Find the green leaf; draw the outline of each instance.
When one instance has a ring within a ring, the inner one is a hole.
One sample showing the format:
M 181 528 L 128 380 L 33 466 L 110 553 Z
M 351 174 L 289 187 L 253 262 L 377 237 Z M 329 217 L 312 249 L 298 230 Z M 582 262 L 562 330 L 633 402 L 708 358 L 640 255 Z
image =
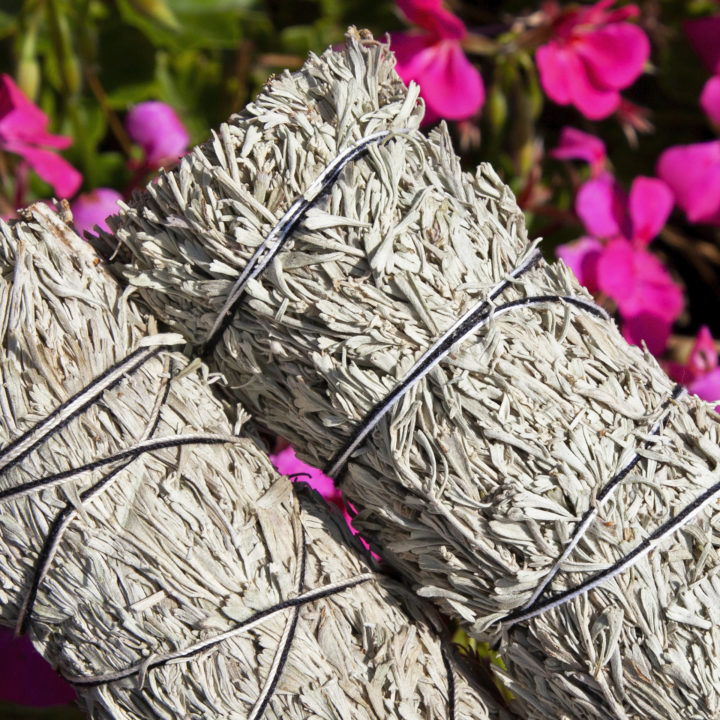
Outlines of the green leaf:
M 225 13 L 241 10 L 249 10 L 257 4 L 255 0 L 169 0 L 169 4 L 175 13 L 179 14 L 192 13 L 200 14 Z
M 179 23 L 173 12 L 163 0 L 127 0 L 128 4 L 138 13 L 145 16 L 152 21 L 156 22 L 172 30 L 179 30 Z
M 212 56 L 201 55 L 199 51 L 194 50 L 175 55 L 165 52 L 159 53 L 156 77 L 158 93 L 157 97 L 172 106 L 178 113 L 190 135 L 193 144 L 207 139 L 210 128 L 215 127 L 225 120 L 230 111 L 228 96 L 221 63 Z
M 145 35 L 134 27 L 116 23 L 112 17 L 101 26 L 98 47 L 98 62 L 101 69 L 99 77 L 110 104 L 114 109 L 124 109 L 129 105 L 148 98 L 153 94 L 156 56 L 155 48 Z
M 20 12 L 22 7 L 22 0 L 3 0 L 3 9 L 0 9 L 0 39 L 17 31 Z
M 97 155 L 88 167 L 84 180 L 83 189 L 85 191 L 101 187 L 113 188 L 121 192 L 130 180 L 130 174 L 124 154 L 117 152 L 106 152 Z
M 239 4 L 239 0 L 209 0 L 206 4 L 195 0 L 168 0 L 168 6 L 177 20 L 177 25 L 171 28 L 153 21 L 143 14 L 136 11 L 129 0 L 117 0 L 119 10 L 124 21 L 142 31 L 151 42 L 155 45 L 181 51 L 193 48 L 221 48 L 235 49 L 242 36 L 241 29 L 242 12 L 250 3 Z

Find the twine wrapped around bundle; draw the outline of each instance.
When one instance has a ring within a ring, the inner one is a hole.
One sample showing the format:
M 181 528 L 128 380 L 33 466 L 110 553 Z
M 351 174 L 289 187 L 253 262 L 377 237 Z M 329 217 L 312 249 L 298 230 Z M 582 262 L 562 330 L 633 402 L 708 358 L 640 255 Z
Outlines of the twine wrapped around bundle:
M 0 449 L 0 621 L 30 632 L 40 650 L 79 691 L 93 718 L 135 719 L 234 718 L 408 720 L 500 717 L 458 671 L 423 618 L 422 605 L 391 581 L 373 571 L 365 557 L 350 548 L 341 515 L 331 516 L 317 494 L 294 497 L 289 479 L 279 476 L 253 441 L 237 438 L 202 375 L 170 348 L 177 336 L 145 334 L 153 330 L 82 240 L 46 206 L 35 206 L 24 213 L 24 222 L 0 226 L 0 301 L 2 306 Z M 403 596 L 413 620 L 399 606 Z
M 359 514 L 354 523 L 381 554 L 410 579 L 420 594 L 464 621 L 476 638 L 496 640 L 509 667 L 505 679 L 529 718 L 709 718 L 720 714 L 720 558 L 716 549 L 719 416 L 710 407 L 675 388 L 650 355 L 628 344 L 561 263 L 547 265 L 529 245 L 516 201 L 487 164 L 472 175 L 461 171 L 444 127 L 423 136 L 416 87 L 403 88 L 387 47 L 351 31 L 345 50 L 310 58 L 300 72 L 274 78 L 255 101 L 121 212 L 102 241 L 121 252 L 122 272 L 162 320 L 187 337 L 228 380 L 228 389 L 266 426 L 291 440 L 305 460 L 335 474 Z

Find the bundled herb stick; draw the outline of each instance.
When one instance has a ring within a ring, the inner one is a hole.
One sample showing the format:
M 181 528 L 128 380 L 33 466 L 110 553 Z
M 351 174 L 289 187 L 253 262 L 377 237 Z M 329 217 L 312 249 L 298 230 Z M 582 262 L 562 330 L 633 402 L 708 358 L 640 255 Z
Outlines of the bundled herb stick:
M 409 577 L 418 592 L 464 622 L 474 636 L 497 643 L 509 669 L 504 676 L 524 712 L 531 718 L 713 718 L 720 714 L 719 561 L 714 535 L 718 524 L 718 417 L 709 406 L 675 388 L 649 354 L 627 345 L 612 322 L 559 262 L 548 266 L 529 243 L 514 197 L 487 165 L 463 174 L 444 128 L 421 134 L 417 88 L 405 89 L 393 71 L 389 48 L 351 31 L 345 50 L 310 58 L 300 72 L 276 77 L 249 106 L 121 212 L 104 240 L 126 264 L 118 267 L 154 311 L 226 376 L 229 390 L 265 425 L 293 442 L 304 459 L 334 475 L 359 513 L 354 522 L 382 556 Z
M 287 478 L 279 477 L 254 442 L 236 436 L 202 374 L 171 349 L 178 336 L 158 334 L 98 262 L 91 249 L 49 207 L 34 206 L 13 226 L 0 224 L 0 280 L 2 393 L 0 397 L 0 621 L 29 633 L 42 652 L 77 689 L 92 718 L 149 720 L 153 718 L 411 719 L 498 718 L 445 653 L 413 597 L 373 570 L 367 558 L 347 546 L 349 535 L 338 512 L 333 518 L 318 496 L 304 493 L 297 499 Z

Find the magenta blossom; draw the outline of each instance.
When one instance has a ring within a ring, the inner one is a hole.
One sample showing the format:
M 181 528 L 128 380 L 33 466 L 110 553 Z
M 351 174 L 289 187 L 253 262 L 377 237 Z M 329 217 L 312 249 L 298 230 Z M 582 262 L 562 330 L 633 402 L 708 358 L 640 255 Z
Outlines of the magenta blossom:
M 700 329 L 687 361 L 684 365 L 676 363 L 666 363 L 665 368 L 669 375 L 678 382 L 687 386 L 690 392 L 709 402 L 715 402 L 720 401 L 720 367 L 718 367 L 718 354 L 709 328 L 703 325 Z M 720 411 L 720 405 L 715 409 Z
M 700 99 L 700 105 L 709 118 L 716 126 L 720 127 L 720 74 L 712 77 L 707 81 L 703 89 Z M 720 36 L 717 43 L 720 44 Z
M 129 135 L 134 142 L 141 146 L 145 153 L 145 158 L 147 166 L 156 167 L 174 163 L 186 152 L 189 142 L 189 135 L 174 110 L 167 104 L 157 101 L 147 101 L 134 106 L 127 114 L 125 123 Z
M 599 290 L 597 276 L 597 265 L 604 248 L 603 242 L 593 237 L 585 236 L 573 242 L 557 246 L 556 255 L 572 270 L 579 282 L 583 285 L 593 294 L 597 294 Z
M 607 243 L 597 263 L 597 281 L 599 290 L 616 301 L 623 323 L 623 333 L 628 341 L 637 344 L 644 340 L 652 354 L 659 355 L 665 349 L 673 323 L 683 309 L 683 298 L 681 289 L 673 281 L 661 261 L 642 247 L 635 247 L 621 238 L 616 238 Z
M 677 203 L 685 212 L 690 222 L 700 222 L 720 225 L 720 139 L 696 144 L 672 147 L 662 152 L 657 165 L 657 173 L 673 191 Z
M 95 225 L 106 231 L 110 231 L 105 221 L 108 217 L 118 211 L 117 202 L 122 199 L 122 195 L 115 190 L 108 188 L 98 188 L 90 192 L 79 195 L 71 204 L 74 225 L 77 232 L 81 237 L 86 232 L 93 232 Z
M 655 178 L 637 177 L 633 184 L 628 198 L 609 172 L 582 185 L 576 200 L 576 210 L 591 236 L 557 248 L 557 254 L 574 271 L 580 282 L 595 294 L 601 293 L 614 300 L 623 321 L 623 331 L 626 339 L 637 344 L 644 340 L 652 354 L 660 354 L 665 348 L 673 322 L 681 312 L 683 305 L 682 293 L 658 258 L 647 251 L 646 247 L 664 225 L 673 205 L 671 192 L 663 182 Z
M 548 154 L 553 158 L 567 160 L 583 160 L 589 164 L 592 176 L 597 177 L 603 172 L 606 162 L 606 148 L 604 143 L 600 138 L 571 127 L 564 127 L 561 132 L 559 143 L 557 147 Z
M 289 476 L 292 481 L 305 482 L 318 492 L 327 502 L 335 504 L 342 512 L 346 522 L 353 534 L 358 534 L 352 526 L 352 518 L 343 500 L 341 491 L 335 487 L 333 479 L 327 476 L 320 470 L 309 465 L 298 458 L 290 445 L 281 450 L 269 456 L 271 461 L 279 473 Z M 367 543 L 361 538 L 364 545 L 368 547 Z
M 636 5 L 629 5 L 612 11 L 608 9 L 616 0 L 602 0 L 593 5 L 557 13 L 553 20 L 553 37 L 550 42 L 537 48 L 536 55 L 541 84 L 551 99 L 561 105 L 573 104 L 587 117 L 594 120 L 606 117 L 616 110 L 620 103 L 619 90 L 629 86 L 639 77 L 650 55 L 650 44 L 646 35 L 639 27 L 625 21 L 640 14 Z
M 619 235 L 627 238 L 633 234 L 630 226 L 628 210 L 628 202 L 626 193 L 609 172 L 605 172 L 598 177 L 585 182 L 578 191 L 575 203 L 575 210 L 590 234 L 595 237 L 607 239 Z
M 309 465 L 298 458 L 290 445 L 270 456 L 270 460 L 280 473 L 289 476 L 292 480 L 305 482 L 318 492 L 327 501 L 335 504 L 342 509 L 343 503 L 341 491 L 335 487 L 334 481 L 320 470 Z
M 0 702 L 9 702 L 27 706 L 42 707 L 57 705 L 67 705 L 76 699 L 75 692 L 51 667 L 48 663 L 35 649 L 27 636 L 15 638 L 12 630 L 0 627 Z
M 673 207 L 673 199 L 671 191 L 664 182 L 655 178 L 641 177 L 636 178 L 632 185 L 629 198 L 609 172 L 603 175 L 584 183 L 577 194 L 576 203 L 576 212 L 583 221 L 588 232 L 595 237 L 609 239 L 619 236 L 634 245 L 644 247 L 654 238 L 664 225 Z
M 720 14 L 710 17 L 685 21 L 685 30 L 695 50 L 701 58 L 711 73 L 720 75 Z
M 391 33 L 391 47 L 397 59 L 396 71 L 405 83 L 417 81 L 426 104 L 426 122 L 441 118 L 460 120 L 471 117 L 482 107 L 485 95 L 482 79 L 478 71 L 468 60 L 461 47 L 461 41 L 467 34 L 466 26 L 460 19 L 442 7 L 442 0 L 398 0 L 398 5 L 410 22 L 422 28 L 425 32 Z
M 29 101 L 9 76 L 4 73 L 0 78 L 0 149 L 18 155 L 44 180 L 52 186 L 58 197 L 65 198 L 75 194 L 82 182 L 82 175 L 65 160 L 56 153 L 44 148 L 62 149 L 67 148 L 72 142 L 71 138 L 47 133 L 49 118 L 35 105 Z

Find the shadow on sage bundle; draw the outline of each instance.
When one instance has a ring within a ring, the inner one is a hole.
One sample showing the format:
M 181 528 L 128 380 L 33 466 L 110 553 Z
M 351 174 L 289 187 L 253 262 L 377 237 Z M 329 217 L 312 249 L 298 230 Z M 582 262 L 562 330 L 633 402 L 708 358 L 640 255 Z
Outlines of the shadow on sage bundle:
M 473 174 L 462 172 L 443 125 L 426 136 L 418 130 L 422 113 L 416 87 L 405 88 L 395 73 L 389 48 L 352 30 L 344 50 L 311 57 L 299 73 L 276 76 L 246 109 L 121 210 L 101 242 L 118 253 L 115 268 L 169 328 L 182 334 L 229 381 L 226 390 L 264 425 L 292 441 L 303 459 L 333 475 L 358 511 L 354 524 L 378 552 L 446 613 L 460 619 L 474 637 L 496 643 L 509 668 L 502 676 L 529 718 L 713 718 L 720 712 L 720 664 L 717 649 L 720 561 L 713 540 L 718 521 L 718 415 L 696 398 L 682 395 L 649 354 L 626 344 L 615 326 L 561 263 L 547 264 L 526 237 L 523 218 L 511 192 L 485 164 Z

